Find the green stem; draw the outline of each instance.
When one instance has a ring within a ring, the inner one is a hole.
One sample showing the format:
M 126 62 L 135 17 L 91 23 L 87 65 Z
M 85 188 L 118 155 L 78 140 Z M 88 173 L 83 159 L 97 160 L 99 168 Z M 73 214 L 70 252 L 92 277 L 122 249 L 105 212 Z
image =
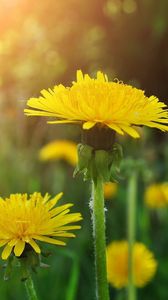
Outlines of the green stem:
M 25 286 L 27 291 L 28 299 L 31 300 L 38 300 L 34 286 L 31 276 L 29 274 L 29 276 L 25 281 Z
M 93 223 L 93 234 L 94 238 L 95 254 L 96 277 L 96 289 L 97 299 L 100 300 L 109 300 L 109 295 L 107 279 L 106 258 L 106 252 L 105 231 L 105 223 L 104 202 L 104 197 L 103 184 L 102 179 L 98 177 L 93 183 L 93 217 L 92 215 Z
M 128 219 L 127 217 L 128 223 L 128 300 L 136 300 L 136 288 L 134 284 L 133 265 L 133 248 L 135 243 L 136 227 L 136 207 L 137 187 L 137 173 L 134 171 L 130 176 L 128 184 L 128 193 L 127 197 L 128 205 Z
M 33 281 L 30 274 L 29 267 L 28 268 L 26 261 L 25 263 L 24 258 L 21 262 L 22 270 L 22 274 L 24 282 L 26 288 L 27 294 L 29 300 L 38 300 L 38 298 L 35 290 Z

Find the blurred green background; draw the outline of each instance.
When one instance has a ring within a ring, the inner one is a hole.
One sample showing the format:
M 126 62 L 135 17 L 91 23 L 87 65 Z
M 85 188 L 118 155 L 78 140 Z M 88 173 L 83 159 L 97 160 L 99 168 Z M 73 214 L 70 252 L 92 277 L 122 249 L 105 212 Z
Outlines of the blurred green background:
M 52 195 L 64 190 L 64 202 L 74 202 L 74 211 L 79 211 L 83 214 L 82 229 L 77 234 L 77 238 L 68 242 L 68 247 L 64 249 L 48 246 L 44 248 L 51 250 L 52 255 L 43 261 L 50 264 L 49 269 L 40 269 L 34 277 L 40 299 L 61 300 L 94 300 L 94 260 L 92 238 L 92 226 L 90 221 L 89 200 L 90 185 L 80 178 L 72 179 L 73 168 L 64 162 L 41 163 L 38 158 L 38 153 L 41 147 L 54 139 L 67 139 L 80 142 L 80 129 L 70 125 L 46 125 L 46 119 L 25 117 L 23 113 L 28 97 L 38 96 L 41 89 L 51 87 L 56 84 L 61 83 L 69 86 L 75 78 L 76 69 L 80 69 L 92 75 L 101 70 L 108 74 L 111 80 L 116 78 L 145 90 L 147 95 L 155 94 L 161 100 L 165 102 L 168 97 L 168 1 L 138 0 L 48 0 L 44 1 L 22 0 L 0 0 L 0 196 L 4 197 L 14 192 L 26 192 L 31 193 L 35 191 L 48 192 Z M 153 281 L 144 288 L 138 291 L 139 299 L 150 300 L 168 300 L 167 286 L 168 278 L 168 215 L 167 208 L 151 211 L 144 204 L 143 200 L 144 190 L 148 183 L 168 180 L 168 156 L 167 135 L 157 130 L 142 130 L 142 140 L 134 141 L 130 137 L 118 138 L 123 147 L 125 158 L 130 157 L 144 159 L 146 163 L 145 171 L 139 182 L 137 225 L 137 240 L 144 242 L 155 254 L 159 264 L 157 273 Z M 107 241 L 126 238 L 126 191 L 127 181 L 124 177 L 120 182 L 117 196 L 107 203 Z M 25 299 L 23 284 L 20 279 L 15 269 L 9 281 L 3 281 L 4 270 L 2 261 L 0 267 L 0 294 L 2 300 Z M 111 287 L 111 299 L 126 299 L 125 291 L 118 291 Z

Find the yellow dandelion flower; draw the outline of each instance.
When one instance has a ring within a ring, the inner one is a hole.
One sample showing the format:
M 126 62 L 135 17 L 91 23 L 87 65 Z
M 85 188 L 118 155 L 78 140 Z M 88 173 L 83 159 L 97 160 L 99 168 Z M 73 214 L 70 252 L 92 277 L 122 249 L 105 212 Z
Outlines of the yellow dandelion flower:
M 118 188 L 118 184 L 114 182 L 107 182 L 109 183 L 105 183 L 104 186 L 104 196 L 106 199 L 110 199 L 116 196 Z
M 40 151 L 39 156 L 42 161 L 51 160 L 58 160 L 62 159 L 66 161 L 73 166 L 76 166 L 77 162 L 77 148 L 76 144 L 70 141 L 66 140 L 56 140 L 49 143 L 43 147 L 42 148 Z
M 81 71 L 77 71 L 77 81 L 72 83 L 72 87 L 65 87 L 61 84 L 54 87 L 53 90 L 42 90 L 40 98 L 32 98 L 28 100 L 27 105 L 32 109 L 25 109 L 25 114 L 33 116 L 43 116 L 54 117 L 57 119 L 48 123 L 81 123 L 84 129 L 90 129 L 97 124 L 109 128 L 122 135 L 126 133 L 134 138 L 138 138 L 139 134 L 133 126 L 145 125 L 145 126 L 158 128 L 163 131 L 168 131 L 168 114 L 165 103 L 159 101 L 155 96 L 147 97 L 145 96 L 144 91 L 122 83 L 120 82 L 110 82 L 105 74 L 99 71 L 97 75 L 96 79 L 90 78 L 88 74 L 83 75 Z
M 69 213 L 70 209 L 69 208 L 74 205 L 70 203 L 56 207 L 55 206 L 60 198 L 62 197 L 62 193 L 57 194 L 52 200 L 47 193 L 44 197 L 39 193 L 35 193 L 29 196 L 26 194 L 11 194 L 9 198 L 4 199 L 0 197 L 0 247 L 5 246 L 2 252 L 2 259 L 7 259 L 13 250 L 15 256 L 20 256 L 24 251 L 26 244 L 29 244 L 36 253 L 40 253 L 41 251 L 39 246 L 36 241 L 40 241 L 57 245 L 64 246 L 66 243 L 59 238 L 64 238 L 74 237 L 75 235 L 69 231 L 77 229 L 80 229 L 80 226 L 72 225 L 68 224 L 80 221 L 82 218 L 80 213 Z
M 146 188 L 144 199 L 146 204 L 151 208 L 159 208 L 163 207 L 168 206 L 168 182 L 166 182 L 162 183 L 152 184 Z
M 128 282 L 128 241 L 115 241 L 108 245 L 107 250 L 107 267 L 108 281 L 115 287 L 119 289 L 127 286 Z M 146 246 L 142 243 L 136 242 L 133 249 L 133 268 L 134 284 L 138 287 L 143 287 L 152 279 L 156 272 L 157 267 L 157 263 L 152 252 L 148 250 Z

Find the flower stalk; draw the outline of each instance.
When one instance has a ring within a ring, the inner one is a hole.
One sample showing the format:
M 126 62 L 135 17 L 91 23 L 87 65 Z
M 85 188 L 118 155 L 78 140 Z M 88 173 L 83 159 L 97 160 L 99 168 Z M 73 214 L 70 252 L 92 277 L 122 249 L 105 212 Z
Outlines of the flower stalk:
M 106 252 L 105 231 L 105 221 L 104 204 L 103 183 L 103 182 L 100 176 L 96 178 L 98 179 L 93 181 L 93 190 L 92 194 L 93 202 L 93 213 L 92 217 L 93 225 L 93 230 L 95 254 L 96 279 L 97 299 L 100 300 L 109 300 L 109 295 L 107 279 L 106 258 Z
M 134 283 L 133 264 L 133 250 L 135 242 L 136 228 L 136 213 L 137 183 L 137 171 L 136 173 L 135 169 L 129 177 L 128 186 L 127 198 L 128 204 L 128 212 L 127 216 L 128 228 L 128 300 L 136 300 L 136 288 Z
M 85 144 L 78 144 L 78 163 L 74 173 L 74 175 L 81 173 L 84 175 L 84 180 L 91 180 L 92 184 L 92 196 L 93 202 L 91 206 L 92 210 L 93 234 L 95 256 L 96 278 L 96 294 L 97 300 L 109 300 L 109 295 L 107 279 L 106 252 L 105 225 L 104 198 L 104 183 L 106 182 L 113 181 L 113 177 L 117 176 L 119 170 L 119 166 L 122 156 L 122 151 L 121 147 L 114 142 L 115 135 L 106 129 L 96 128 L 83 134 L 82 141 Z M 104 145 L 102 144 L 102 140 L 104 141 Z
M 28 297 L 29 300 L 38 300 L 36 292 L 34 286 L 34 284 L 30 275 L 29 275 L 27 279 L 25 281 L 25 285 Z
M 22 279 L 24 282 L 24 283 L 26 290 L 28 298 L 28 300 L 38 300 L 38 299 L 34 285 L 29 269 L 26 259 L 22 258 L 24 259 L 21 259 L 22 275 Z

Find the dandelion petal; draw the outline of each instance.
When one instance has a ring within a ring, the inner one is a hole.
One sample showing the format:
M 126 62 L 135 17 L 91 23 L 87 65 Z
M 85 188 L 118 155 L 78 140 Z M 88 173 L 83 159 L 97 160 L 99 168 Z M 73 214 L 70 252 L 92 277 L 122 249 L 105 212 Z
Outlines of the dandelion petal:
M 1 254 L 3 260 L 5 260 L 10 256 L 13 246 L 10 246 L 8 243 L 3 250 L 2 252 L 2 256 Z
M 92 122 L 88 121 L 89 122 L 85 122 L 83 125 L 83 129 L 89 130 L 90 129 L 96 124 L 96 122 Z
M 29 243 L 35 251 L 37 253 L 41 253 L 41 251 L 37 243 L 32 239 L 31 240 L 30 238 Z
M 16 256 L 20 256 L 24 250 L 25 246 L 25 242 L 21 240 L 19 240 L 16 244 L 14 248 L 14 253 Z

